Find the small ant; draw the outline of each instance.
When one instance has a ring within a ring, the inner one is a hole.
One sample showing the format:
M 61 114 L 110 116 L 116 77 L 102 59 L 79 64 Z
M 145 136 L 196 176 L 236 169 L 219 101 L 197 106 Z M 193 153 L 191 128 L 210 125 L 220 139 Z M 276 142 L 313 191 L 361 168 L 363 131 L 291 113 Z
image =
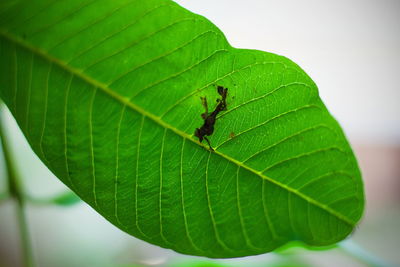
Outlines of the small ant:
M 196 128 L 194 135 L 199 138 L 200 144 L 204 138 L 207 142 L 209 146 L 211 151 L 213 151 L 213 149 L 207 137 L 206 136 L 211 136 L 214 130 L 214 125 L 216 121 L 216 117 L 218 113 L 224 110 L 226 110 L 226 99 L 228 88 L 225 88 L 221 86 L 217 86 L 217 90 L 220 96 L 221 94 L 222 98 L 223 99 L 217 99 L 217 103 L 218 103 L 215 109 L 212 113 L 208 114 L 208 107 L 206 97 L 201 97 L 202 103 L 205 109 L 205 112 L 201 114 L 202 119 L 203 117 L 204 123 L 200 128 Z

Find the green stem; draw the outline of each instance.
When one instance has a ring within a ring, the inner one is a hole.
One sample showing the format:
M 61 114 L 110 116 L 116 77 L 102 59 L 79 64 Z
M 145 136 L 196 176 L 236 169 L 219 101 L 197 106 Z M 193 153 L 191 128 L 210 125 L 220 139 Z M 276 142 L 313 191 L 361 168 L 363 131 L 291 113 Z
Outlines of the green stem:
M 21 238 L 21 246 L 23 257 L 24 266 L 30 267 L 34 266 L 33 256 L 31 247 L 27 222 L 25 213 L 24 209 L 25 205 L 23 194 L 20 181 L 18 178 L 17 172 L 12 159 L 12 156 L 6 141 L 5 128 L 3 120 L 4 116 L 4 106 L 0 104 L 0 137 L 6 166 L 7 172 L 9 191 L 10 196 L 16 200 L 17 208 L 17 217 L 19 225 Z
M 394 266 L 374 255 L 360 246 L 355 242 L 351 239 L 348 239 L 343 241 L 338 244 L 338 247 L 351 256 L 372 267 L 385 267 Z

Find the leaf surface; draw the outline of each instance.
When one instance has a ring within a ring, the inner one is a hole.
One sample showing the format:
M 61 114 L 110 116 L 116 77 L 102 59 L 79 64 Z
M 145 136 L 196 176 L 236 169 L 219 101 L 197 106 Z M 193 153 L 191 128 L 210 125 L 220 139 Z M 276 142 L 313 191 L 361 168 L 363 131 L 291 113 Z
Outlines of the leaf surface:
M 329 245 L 346 237 L 361 217 L 364 203 L 363 188 L 357 163 L 342 131 L 320 100 L 316 85 L 296 64 L 284 57 L 260 51 L 237 49 L 230 46 L 219 29 L 206 19 L 190 12 L 168 0 L 122 0 L 58 1 L 40 0 L 34 1 L 1 1 L 0 10 L 0 96 L 9 107 L 33 149 L 52 172 L 86 202 L 117 227 L 145 241 L 186 254 L 214 257 L 237 257 L 268 252 L 291 240 L 300 240 L 310 245 Z M 214 109 L 218 97 L 217 84 L 228 88 L 227 110 L 218 115 L 213 134 L 210 139 L 214 152 L 198 142 L 193 132 L 204 123 L 200 115 L 205 111 L 199 97 L 206 97 L 210 110 Z

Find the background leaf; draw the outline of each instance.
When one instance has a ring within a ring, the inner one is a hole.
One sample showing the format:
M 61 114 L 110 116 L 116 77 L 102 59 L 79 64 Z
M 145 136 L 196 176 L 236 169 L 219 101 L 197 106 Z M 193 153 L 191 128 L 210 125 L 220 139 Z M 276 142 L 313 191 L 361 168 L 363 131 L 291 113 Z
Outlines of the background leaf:
M 69 192 L 65 192 L 55 196 L 51 198 L 38 198 L 32 197 L 28 195 L 25 197 L 32 203 L 42 205 L 48 205 L 50 204 L 62 206 L 71 206 L 76 204 L 80 202 L 80 198 L 74 193 L 70 191 Z
M 143 240 L 187 254 L 215 257 L 235 257 L 262 253 L 273 250 L 290 240 L 301 240 L 310 245 L 329 245 L 346 237 L 361 217 L 364 203 L 363 188 L 356 160 L 340 128 L 321 102 L 315 84 L 298 66 L 286 58 L 265 52 L 232 48 L 218 29 L 206 19 L 194 14 L 167 0 L 71 1 L 42 1 L 3 1 L 0 6 L 0 96 L 9 107 L 33 149 L 52 172 L 86 202 L 119 228 Z M 200 145 L 192 132 L 202 125 L 200 96 L 206 96 L 212 109 L 217 98 L 216 84 L 229 88 L 227 101 L 228 109 L 217 118 L 214 134 L 210 137 L 215 153 Z

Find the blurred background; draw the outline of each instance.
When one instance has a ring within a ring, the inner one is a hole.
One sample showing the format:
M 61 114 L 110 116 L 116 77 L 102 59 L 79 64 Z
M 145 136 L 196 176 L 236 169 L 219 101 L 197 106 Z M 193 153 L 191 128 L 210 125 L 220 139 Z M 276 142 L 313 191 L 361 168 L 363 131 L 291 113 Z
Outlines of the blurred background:
M 205 16 L 220 28 L 234 47 L 258 49 L 286 56 L 301 66 L 318 85 L 321 97 L 330 111 L 341 124 L 355 150 L 363 175 L 367 201 L 364 217 L 349 241 L 331 250 L 314 251 L 301 248 L 292 248 L 282 252 L 231 260 L 214 260 L 180 255 L 172 251 L 153 246 L 127 235 L 112 225 L 82 202 L 71 205 L 48 205 L 39 201 L 67 192 L 67 188 L 52 175 L 33 153 L 21 133 L 13 118 L 6 112 L 6 133 L 12 140 L 10 147 L 17 164 L 24 188 L 31 197 L 40 200 L 27 205 L 27 216 L 35 260 L 38 266 L 291 266 L 367 266 L 366 262 L 358 260 L 353 254 L 371 258 L 378 266 L 400 266 L 400 104 L 400 86 L 398 80 L 400 76 L 400 0 L 332 0 L 328 1 L 310 0 L 300 1 L 240 0 L 177 0 L 179 4 L 194 12 Z M 21 266 L 19 236 L 14 200 L 5 200 L 0 203 L 0 266 Z M 6 190 L 5 167 L 1 153 L 0 158 L 0 196 Z

